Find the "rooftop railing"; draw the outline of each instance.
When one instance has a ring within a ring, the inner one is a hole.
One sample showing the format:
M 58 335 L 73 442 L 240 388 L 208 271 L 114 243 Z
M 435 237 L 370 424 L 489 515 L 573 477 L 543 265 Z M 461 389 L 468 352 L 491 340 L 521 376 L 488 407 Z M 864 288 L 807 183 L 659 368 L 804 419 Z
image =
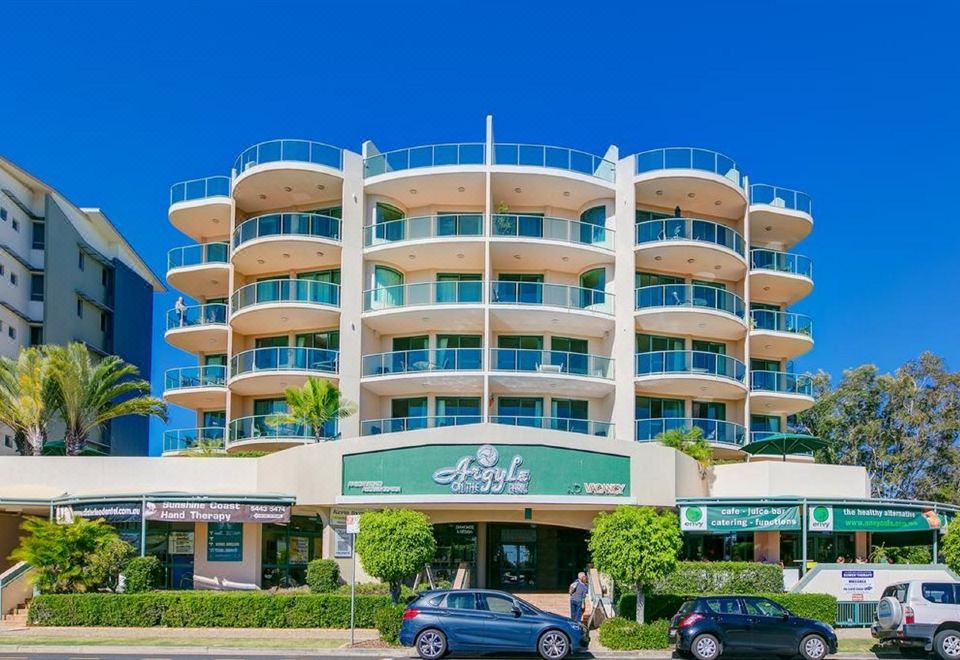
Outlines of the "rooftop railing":
M 175 183 L 170 188 L 170 204 L 212 197 L 230 197 L 230 177 L 222 176 L 212 176 Z
M 685 147 L 674 147 L 650 150 L 636 154 L 636 175 L 652 171 L 676 169 L 687 169 L 698 170 L 716 174 L 731 181 L 741 188 L 743 187 L 743 177 L 734 160 L 718 152 L 704 149 Z
M 570 171 L 598 178 L 611 183 L 615 181 L 615 163 L 590 153 L 564 147 L 544 145 L 498 143 L 493 145 L 493 162 L 497 165 L 508 165 L 540 167 Z
M 290 161 L 310 163 L 327 166 L 338 170 L 342 170 L 342 149 L 327 144 L 305 140 L 287 139 L 280 139 L 259 143 L 243 151 L 234 163 L 234 171 L 239 175 L 254 166 L 272 162 Z
M 451 143 L 417 146 L 380 153 L 364 159 L 364 176 L 368 177 L 391 172 L 430 167 L 465 165 L 481 165 L 485 163 L 485 145 L 481 143 Z
M 771 206 L 800 211 L 812 216 L 812 201 L 809 195 L 800 191 L 759 183 L 750 185 L 750 204 L 766 204 Z

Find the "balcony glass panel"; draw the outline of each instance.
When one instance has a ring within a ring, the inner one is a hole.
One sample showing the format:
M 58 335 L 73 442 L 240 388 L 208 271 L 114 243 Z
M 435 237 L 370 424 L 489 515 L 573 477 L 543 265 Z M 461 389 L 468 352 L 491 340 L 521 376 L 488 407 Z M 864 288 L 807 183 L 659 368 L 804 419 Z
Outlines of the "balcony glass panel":
M 636 174 L 659 170 L 674 169 L 690 169 L 704 171 L 716 174 L 731 180 L 739 187 L 743 185 L 741 176 L 734 161 L 720 153 L 703 149 L 683 147 L 656 149 L 636 154 Z
M 458 349 L 430 349 L 388 352 L 362 356 L 362 376 L 373 376 L 442 371 L 478 371 L 482 369 L 482 348 L 462 348 Z
M 165 431 L 163 437 L 163 453 L 181 452 L 198 449 L 213 450 L 222 450 L 224 446 L 225 431 L 224 427 L 205 427 L 201 428 L 176 429 Z
M 490 423 L 514 426 L 518 426 L 570 432 L 601 437 L 611 437 L 613 433 L 613 423 L 582 419 L 535 416 L 507 416 L 497 415 L 490 418 Z
M 175 183 L 170 190 L 170 204 L 217 196 L 229 197 L 230 193 L 230 178 L 225 176 L 215 176 Z
M 301 140 L 274 140 L 255 145 L 244 151 L 235 161 L 234 168 L 239 174 L 254 166 L 266 163 L 284 161 L 305 162 L 327 166 L 338 170 L 342 169 L 342 150 L 337 147 L 317 142 Z
M 500 281 L 491 283 L 491 304 L 527 305 L 540 305 L 593 311 L 608 314 L 613 314 L 614 296 L 604 291 L 580 287 L 534 282 L 519 282 Z
M 735 380 L 739 382 L 744 381 L 746 371 L 744 363 L 732 357 L 715 353 L 703 351 L 682 351 L 660 351 L 637 353 L 635 376 L 643 376 L 657 374 L 680 373 L 711 375 Z
M 247 307 L 260 304 L 285 302 L 292 303 L 304 303 L 339 307 L 340 287 L 336 284 L 304 279 L 277 279 L 253 283 L 245 286 L 235 292 L 231 298 L 232 309 L 236 312 Z
M 742 319 L 745 315 L 745 308 L 742 298 L 730 292 L 710 286 L 689 284 L 670 284 L 641 287 L 636 290 L 636 310 L 660 307 L 704 307 L 726 312 Z
M 230 430 L 229 437 L 231 442 L 254 441 L 292 441 L 315 442 L 317 438 L 313 426 L 307 424 L 282 422 L 276 415 L 256 415 L 236 419 L 230 422 Z M 332 420 L 324 424 L 319 437 L 324 441 L 336 439 L 339 435 L 337 420 Z
M 545 217 L 537 215 L 520 215 L 498 214 L 493 216 L 493 235 L 503 237 L 538 238 L 569 243 L 591 245 L 613 249 L 614 231 L 598 225 L 558 218 Z
M 364 159 L 364 176 L 367 177 L 394 171 L 430 167 L 460 165 L 482 165 L 485 161 L 484 153 L 485 145 L 481 143 L 457 143 L 451 144 L 427 145 L 407 148 L 386 152 Z
M 800 395 L 813 397 L 813 383 L 809 376 L 775 371 L 763 371 L 753 370 L 751 374 L 751 389 L 757 391 L 766 391 Z
M 515 144 L 499 143 L 494 145 L 494 164 L 539 167 L 570 171 L 598 178 L 611 183 L 615 181 L 615 164 L 598 156 L 585 152 L 568 148 L 544 145 Z
M 477 304 L 482 302 L 482 281 L 444 281 L 442 282 L 427 282 L 383 287 L 364 291 L 364 311 L 371 311 L 412 306 L 444 304 Z
M 734 251 L 741 256 L 745 255 L 744 241 L 741 235 L 731 228 L 721 224 L 699 219 L 679 218 L 654 220 L 637 223 L 635 227 L 635 238 L 636 244 L 660 241 L 681 240 L 702 241 L 722 246 Z
M 553 374 L 577 375 L 608 379 L 613 378 L 613 359 L 604 356 L 558 351 L 525 349 L 491 348 L 491 371 L 531 372 Z
M 287 235 L 311 236 L 339 241 L 341 237 L 341 219 L 319 214 L 303 213 L 286 213 L 284 214 L 272 214 L 249 219 L 238 226 L 234 232 L 234 246 L 238 246 L 247 241 L 268 236 Z
M 746 437 L 745 429 L 742 425 L 720 420 L 710 419 L 678 417 L 674 418 L 664 418 L 642 419 L 636 420 L 636 441 L 655 441 L 663 433 L 673 430 L 688 431 L 694 427 L 700 428 L 707 442 L 735 445 L 739 446 L 743 445 Z
M 211 387 L 224 386 L 226 376 L 226 367 L 222 365 L 205 365 L 168 369 L 165 373 L 164 390 L 171 390 L 188 388 Z
M 443 215 L 407 218 L 370 225 L 364 228 L 364 245 L 368 247 L 393 242 L 420 240 L 442 237 L 481 236 L 483 232 L 483 214 L 441 214 Z
M 750 198 L 751 204 L 765 204 L 798 211 L 812 215 L 812 201 L 809 195 L 800 191 L 764 184 L 751 184 L 750 189 Z
M 173 309 L 167 311 L 166 322 L 166 329 L 169 330 L 177 328 L 207 325 L 225 324 L 227 316 L 227 305 L 220 303 L 210 303 L 186 307 L 182 310 Z
M 226 264 L 229 257 L 229 245 L 225 243 L 205 243 L 174 248 L 168 252 L 168 270 L 184 267 L 196 266 L 211 263 Z
M 812 279 L 812 262 L 808 257 L 796 254 L 764 249 L 751 249 L 751 269 L 770 270 L 802 276 L 808 279 Z
M 759 330 L 801 334 L 812 338 L 813 326 L 812 319 L 806 315 L 788 312 L 754 309 L 751 313 L 752 330 Z
M 361 422 L 361 435 L 377 435 L 383 433 L 392 433 L 443 427 L 477 424 L 482 422 L 482 417 L 478 415 L 446 415 L 438 416 L 397 417 L 380 419 L 366 420 Z
M 262 371 L 303 371 L 335 374 L 338 370 L 338 362 L 339 352 L 334 350 L 300 347 L 263 347 L 244 351 L 235 355 L 231 359 L 231 375 L 236 376 L 246 373 Z

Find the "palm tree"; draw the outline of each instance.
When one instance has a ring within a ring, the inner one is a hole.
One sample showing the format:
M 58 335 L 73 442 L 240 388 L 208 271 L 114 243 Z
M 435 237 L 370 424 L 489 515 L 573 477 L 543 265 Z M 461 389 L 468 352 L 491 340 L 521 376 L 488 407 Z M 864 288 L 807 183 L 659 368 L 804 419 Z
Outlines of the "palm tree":
M 110 356 L 94 361 L 85 344 L 74 342 L 65 347 L 47 347 L 47 353 L 50 364 L 50 376 L 55 386 L 55 403 L 65 425 L 64 446 L 66 455 L 75 456 L 82 452 L 92 432 L 112 419 L 128 415 L 155 415 L 166 422 L 166 404 L 161 400 L 150 395 L 150 382 L 137 378 L 139 369 L 116 356 Z
M 54 411 L 52 382 L 49 377 L 49 364 L 42 351 L 33 346 L 21 350 L 16 360 L 4 358 L 0 362 L 0 422 L 12 429 L 20 454 L 41 456 L 47 436 L 47 425 Z
M 665 431 L 659 434 L 656 439 L 662 444 L 677 450 L 689 456 L 698 462 L 701 468 L 701 475 L 711 465 L 713 454 L 712 448 L 704 437 L 702 429 L 696 426 L 686 429 L 673 429 Z
M 266 422 L 273 427 L 285 424 L 302 424 L 312 429 L 317 443 L 324 441 L 323 432 L 324 425 L 327 421 L 344 419 L 356 413 L 357 408 L 355 404 L 341 399 L 341 393 L 338 388 L 327 380 L 310 377 L 302 388 L 292 387 L 287 388 L 284 393 L 289 412 L 272 414 Z

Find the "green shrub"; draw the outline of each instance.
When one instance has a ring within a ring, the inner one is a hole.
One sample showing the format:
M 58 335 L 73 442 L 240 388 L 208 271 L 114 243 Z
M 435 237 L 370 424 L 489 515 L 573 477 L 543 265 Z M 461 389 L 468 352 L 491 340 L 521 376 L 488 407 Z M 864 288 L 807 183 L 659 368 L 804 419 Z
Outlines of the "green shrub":
M 375 625 L 379 633 L 381 640 L 389 644 L 394 645 L 399 644 L 399 636 L 402 623 L 402 618 L 405 607 L 401 605 L 387 605 L 377 609 L 374 614 Z
M 673 573 L 656 582 L 650 590 L 655 593 L 678 594 L 697 593 L 728 594 L 748 594 L 778 592 L 783 591 L 783 570 L 780 566 L 748 562 L 680 562 Z
M 327 593 L 335 591 L 339 584 L 340 572 L 338 563 L 332 559 L 316 559 L 308 563 L 306 573 L 306 582 L 312 592 L 317 593 Z
M 752 595 L 768 598 L 780 604 L 798 616 L 824 622 L 833 626 L 836 618 L 836 598 L 828 594 L 805 593 L 761 593 Z M 645 611 L 645 620 L 649 622 L 664 618 L 669 619 L 675 615 L 684 601 L 694 596 L 671 594 L 652 594 L 647 597 Z M 617 605 L 618 617 L 631 618 L 635 617 L 636 600 L 634 594 L 628 593 L 621 596 Z
M 146 592 L 154 589 L 159 585 L 162 574 L 162 566 L 160 561 L 156 556 L 148 555 L 147 556 L 130 558 L 122 572 L 125 578 L 124 587 L 124 592 L 128 594 Z
M 643 624 L 620 617 L 605 620 L 599 630 L 599 641 L 605 647 L 612 650 L 629 650 L 662 649 L 669 647 L 668 631 L 669 621 L 663 619 Z

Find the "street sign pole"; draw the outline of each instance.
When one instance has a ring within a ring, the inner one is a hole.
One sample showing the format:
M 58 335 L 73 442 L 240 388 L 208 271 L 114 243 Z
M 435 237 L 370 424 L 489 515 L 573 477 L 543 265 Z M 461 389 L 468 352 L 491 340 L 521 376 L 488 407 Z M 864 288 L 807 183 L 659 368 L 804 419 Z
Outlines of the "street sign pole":
M 350 633 L 350 644 L 352 648 L 354 644 L 355 624 L 355 602 L 356 570 L 356 553 L 355 548 L 356 540 L 356 536 L 359 530 L 359 515 L 348 515 L 346 518 L 346 531 L 350 535 L 351 543 L 351 556 L 352 560 L 351 583 Z

